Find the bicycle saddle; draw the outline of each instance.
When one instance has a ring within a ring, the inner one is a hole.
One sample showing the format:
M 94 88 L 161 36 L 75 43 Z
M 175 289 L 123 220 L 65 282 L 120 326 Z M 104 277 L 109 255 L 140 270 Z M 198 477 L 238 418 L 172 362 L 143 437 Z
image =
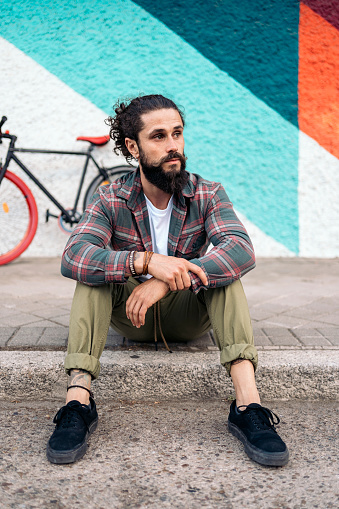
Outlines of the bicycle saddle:
M 110 138 L 107 134 L 106 136 L 96 137 L 90 137 L 80 136 L 76 138 L 77 140 L 81 141 L 85 141 L 90 142 L 90 143 L 95 145 L 100 146 L 107 144 L 109 142 Z

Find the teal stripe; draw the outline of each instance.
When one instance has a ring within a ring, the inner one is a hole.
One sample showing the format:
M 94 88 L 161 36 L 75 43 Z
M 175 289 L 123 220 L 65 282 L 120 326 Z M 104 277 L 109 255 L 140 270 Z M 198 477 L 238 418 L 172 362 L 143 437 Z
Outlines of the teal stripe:
M 164 93 L 185 107 L 187 118 L 186 140 L 189 170 L 223 183 L 235 206 L 260 228 L 294 252 L 298 252 L 298 130 L 280 115 L 217 67 L 156 19 L 129 0 L 117 0 L 108 6 L 97 0 L 80 4 L 63 0 L 45 2 L 42 7 L 40 2 L 18 0 L 3 11 L 2 35 L 71 87 L 107 113 L 112 113 L 111 107 L 117 97 L 142 93 Z M 29 76 L 24 77 L 29 87 Z

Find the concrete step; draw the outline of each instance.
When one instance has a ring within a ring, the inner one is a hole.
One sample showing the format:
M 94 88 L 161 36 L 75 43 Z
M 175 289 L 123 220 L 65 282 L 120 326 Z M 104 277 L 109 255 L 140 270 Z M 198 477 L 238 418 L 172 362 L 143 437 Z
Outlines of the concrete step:
M 227 398 L 234 395 L 232 383 L 225 370 L 219 363 L 219 355 L 218 351 L 198 352 L 187 352 L 147 351 L 134 349 L 122 351 L 105 351 L 101 358 L 101 373 L 99 379 L 92 384 L 96 396 L 102 399 L 118 398 L 126 400 L 167 400 L 185 398 L 211 398 L 220 397 Z M 339 359 L 337 350 L 266 350 L 260 352 L 260 364 L 256 376 L 257 384 L 262 399 L 315 399 L 339 399 L 338 383 Z M 10 400 L 20 399 L 63 398 L 66 388 L 66 378 L 63 368 L 65 352 L 55 351 L 1 351 L 0 362 L 0 398 Z

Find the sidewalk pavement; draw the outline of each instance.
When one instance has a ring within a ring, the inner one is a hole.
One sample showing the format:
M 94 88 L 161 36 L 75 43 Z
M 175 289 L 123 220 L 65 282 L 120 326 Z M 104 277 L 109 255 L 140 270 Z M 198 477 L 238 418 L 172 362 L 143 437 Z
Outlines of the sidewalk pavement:
M 330 398 L 335 397 L 335 387 L 330 388 L 338 370 L 339 340 L 339 259 L 325 259 L 278 258 L 257 260 L 257 267 L 242 279 L 249 304 L 254 331 L 255 343 L 259 351 L 261 366 L 269 366 L 276 372 L 281 368 L 286 379 L 291 378 L 291 370 L 314 366 L 320 378 L 314 379 L 314 371 L 306 373 L 306 377 L 315 397 L 320 397 L 322 392 Z M 52 358 L 60 370 L 67 343 L 69 316 L 75 282 L 62 277 L 60 273 L 60 260 L 53 258 L 21 258 L 0 268 L 1 280 L 0 311 L 0 343 L 1 355 L 0 368 L 8 373 L 9 365 L 22 369 L 26 364 L 39 362 L 35 369 L 45 369 L 44 362 L 48 360 L 51 371 L 55 369 Z M 172 374 L 178 364 L 184 364 L 180 376 L 187 370 L 201 373 L 204 366 L 212 364 L 219 378 L 218 354 L 212 333 L 194 341 L 172 344 L 174 353 L 171 357 L 160 343 L 160 352 L 154 353 L 154 344 L 138 344 L 120 336 L 110 329 L 103 358 L 104 373 L 119 372 L 117 365 L 125 367 L 126 376 L 129 380 L 132 372 L 143 364 L 143 376 L 147 376 L 147 372 L 159 369 L 165 364 Z M 289 390 L 282 383 L 280 393 L 273 390 L 273 396 L 283 395 L 283 390 L 288 390 L 286 397 L 296 397 L 291 383 Z M 330 378 L 323 380 L 326 369 Z M 272 381 L 268 389 L 272 397 Z M 42 357 L 37 351 L 45 352 Z M 136 380 L 141 371 L 135 374 Z M 143 394 L 136 392 L 138 398 Z
M 51 508 L 60 509 L 82 507 L 89 509 L 297 509 L 333 509 L 338 507 L 337 457 L 338 444 L 337 421 L 338 417 L 337 404 L 331 401 L 287 401 L 264 401 L 263 404 L 278 414 L 281 420 L 278 431 L 289 447 L 291 461 L 284 467 L 264 467 L 248 459 L 241 442 L 227 431 L 228 402 L 218 399 L 163 402 L 155 400 L 147 402 L 114 400 L 98 401 L 99 425 L 92 437 L 85 457 L 76 463 L 68 465 L 52 465 L 47 460 L 45 450 L 47 442 L 54 428 L 53 417 L 61 401 L 0 402 L 1 439 L 0 444 L 0 506 L 4 509 L 32 509 Z

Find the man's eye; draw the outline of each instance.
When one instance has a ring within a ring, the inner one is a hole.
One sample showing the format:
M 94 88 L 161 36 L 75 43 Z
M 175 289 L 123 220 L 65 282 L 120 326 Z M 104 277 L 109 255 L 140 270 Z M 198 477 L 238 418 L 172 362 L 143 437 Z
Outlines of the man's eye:
M 182 133 L 180 132 L 182 131 L 177 131 L 179 132 L 175 132 L 174 135 L 174 136 L 178 138 L 179 137 L 180 137 Z
M 164 136 L 162 134 L 158 134 L 154 136 L 154 139 L 160 139 Z

